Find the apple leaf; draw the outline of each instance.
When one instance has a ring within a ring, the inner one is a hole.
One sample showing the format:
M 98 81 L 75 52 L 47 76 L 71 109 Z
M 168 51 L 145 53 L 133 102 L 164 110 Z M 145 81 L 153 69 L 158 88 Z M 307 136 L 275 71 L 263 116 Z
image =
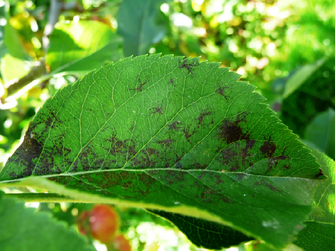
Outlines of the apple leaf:
M 28 182 L 30 176 L 31 184 L 56 191 L 61 194 L 84 200 L 114 203 L 160 210 L 176 213 L 224 224 L 254 238 L 263 240 L 275 247 L 283 247 L 293 241 L 293 235 L 302 228 L 302 223 L 312 208 L 314 190 L 320 179 L 325 178 L 315 158 L 263 102 L 264 98 L 254 91 L 255 87 L 244 82 L 238 82 L 239 75 L 224 68 L 219 68 L 219 63 L 199 63 L 199 58 L 186 58 L 169 56 L 152 55 L 125 59 L 109 65 L 88 74 L 74 84 L 61 89 L 41 108 L 30 125 L 23 142 L 10 159 L 0 174 L 0 183 L 17 181 Z
M 31 208 L 25 208 L 24 203 L 11 198 L 1 198 L 2 194 L 0 192 L 0 246 L 2 251 L 32 250 L 39 251 L 49 250 L 50 251 L 56 251 L 61 250 L 68 251 L 72 250 L 95 251 L 95 248 L 91 245 L 87 244 L 87 240 L 72 229 L 67 226 L 64 222 L 59 222 L 52 218 L 51 214 L 44 212 L 35 212 L 35 209 Z
M 46 58 L 46 62 L 49 66 L 52 73 L 58 73 L 63 72 L 82 75 L 107 63 L 118 60 L 122 57 L 121 46 L 122 42 L 122 38 L 111 30 L 107 25 L 97 21 L 82 21 L 74 22 L 66 21 L 57 23 L 54 30 L 50 36 L 50 45 L 47 51 Z

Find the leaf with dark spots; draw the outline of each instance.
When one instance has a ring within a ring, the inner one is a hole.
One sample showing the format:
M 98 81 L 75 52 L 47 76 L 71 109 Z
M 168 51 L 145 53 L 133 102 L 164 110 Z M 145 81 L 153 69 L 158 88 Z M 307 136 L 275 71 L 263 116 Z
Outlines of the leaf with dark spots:
M 275 146 L 274 142 L 269 141 L 265 141 L 263 145 L 261 146 L 260 150 L 262 153 L 263 154 L 267 157 L 271 157 L 274 153 L 276 150 L 276 144 Z
M 248 139 L 249 141 L 249 137 L 247 134 L 243 133 L 241 126 L 239 126 L 239 124 L 242 120 L 238 118 L 235 121 L 223 120 L 220 126 L 219 126 L 217 135 L 220 140 L 224 140 L 229 144 L 240 140 L 244 140 Z
M 124 59 L 86 75 L 75 83 L 59 90 L 38 112 L 30 125 L 23 142 L 0 172 L 0 185 L 16 181 L 61 193 L 72 198 L 88 202 L 102 202 L 164 210 L 223 224 L 266 242 L 275 247 L 282 248 L 292 241 L 296 232 L 312 209 L 313 193 L 318 180 L 324 177 L 314 157 L 263 102 L 264 98 L 254 91 L 254 86 L 238 81 L 239 76 L 216 63 L 199 62 L 199 58 L 187 59 L 179 57 L 152 55 Z M 208 235 L 209 239 L 216 234 Z
M 169 125 L 166 126 L 168 126 L 170 130 L 178 130 L 181 128 L 178 126 L 180 123 L 180 121 L 175 121 Z
M 187 69 L 187 70 L 189 74 L 193 74 L 194 67 L 195 67 L 199 65 L 199 61 L 196 57 L 195 59 L 185 59 L 180 61 L 179 66 L 182 69 Z
M 196 133 L 195 129 L 191 134 L 190 129 L 191 131 L 190 126 L 188 126 L 183 130 L 184 134 L 184 135 L 187 141 L 191 144 L 192 144 L 190 140 L 190 139 L 194 133 Z
M 228 101 L 227 96 L 229 96 L 225 93 L 225 89 L 230 88 L 226 86 L 220 86 L 215 90 L 215 94 L 216 93 L 222 96 Z
M 163 140 L 159 140 L 157 143 L 167 148 L 170 148 L 172 144 L 175 140 L 170 137 L 172 136 L 169 136 L 169 138 Z
M 198 122 L 198 125 L 205 125 L 203 124 L 204 122 L 204 118 L 207 116 L 211 115 L 211 111 L 207 111 L 209 110 L 201 112 L 199 117 L 197 118 Z
M 261 180 L 256 182 L 253 184 L 257 186 L 262 185 L 267 187 L 272 191 L 281 193 L 283 192 L 274 186 L 270 184 L 263 180 Z
M 149 212 L 156 214 L 169 220 L 175 224 L 195 245 L 209 249 L 219 249 L 226 248 L 240 244 L 241 242 L 245 242 L 254 239 L 247 236 L 242 233 L 224 225 L 208 221 L 202 220 L 197 218 L 184 216 L 179 214 L 172 214 L 167 212 L 156 210 L 149 210 Z
M 147 81 L 149 80 L 147 80 L 142 83 L 141 79 L 138 77 L 138 80 L 139 84 L 136 88 L 128 89 L 131 90 L 142 92 L 142 87 L 149 82 Z
M 174 85 L 174 81 L 173 78 L 170 78 L 169 82 L 167 83 L 170 84 Z

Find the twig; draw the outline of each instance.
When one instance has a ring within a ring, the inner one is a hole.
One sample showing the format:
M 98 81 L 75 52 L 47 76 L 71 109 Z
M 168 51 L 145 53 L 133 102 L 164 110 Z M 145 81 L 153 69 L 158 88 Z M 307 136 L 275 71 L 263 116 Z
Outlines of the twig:
M 62 3 L 58 0 L 51 0 L 51 4 L 50 5 L 48 22 L 47 23 L 44 30 L 44 35 L 42 40 L 43 42 L 43 46 L 44 50 L 47 50 L 49 43 L 49 36 L 52 32 L 54 28 L 54 26 L 58 21 L 60 13 L 60 11 L 62 7 Z
M 34 80 L 46 73 L 45 62 L 45 61 L 43 58 L 38 61 L 35 62 L 35 66 L 33 67 L 32 68 L 28 74 L 12 83 L 7 89 L 7 96 L 11 96 L 12 95 L 25 86 L 30 83 Z

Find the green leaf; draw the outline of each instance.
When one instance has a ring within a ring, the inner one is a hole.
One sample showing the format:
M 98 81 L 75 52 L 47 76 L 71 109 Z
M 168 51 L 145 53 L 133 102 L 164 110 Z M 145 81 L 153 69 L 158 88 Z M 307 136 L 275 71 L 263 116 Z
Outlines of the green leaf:
M 254 91 L 255 87 L 243 82 L 237 82 L 239 76 L 225 68 L 219 68 L 219 63 L 199 63 L 199 58 L 187 59 L 179 57 L 153 55 L 125 59 L 109 65 L 87 75 L 74 84 L 62 89 L 52 98 L 48 100 L 32 121 L 22 144 L 8 161 L 0 175 L 0 182 L 19 181 L 24 177 L 41 176 L 45 178 L 22 179 L 22 183 L 46 188 L 68 196 L 86 201 L 105 202 L 162 210 L 217 222 L 231 227 L 255 238 L 263 240 L 277 247 L 282 247 L 294 240 L 292 235 L 302 228 L 302 222 L 310 211 L 317 179 L 324 177 L 315 159 L 310 153 L 263 102 L 264 98 Z
M 335 191 L 335 161 L 317 150 L 313 149 L 312 151 L 313 155 L 317 157 L 318 161 L 320 164 L 325 175 L 329 178 L 321 184 L 316 190 L 314 198 L 314 203 L 315 209 L 314 207 L 313 213 L 310 217 L 310 220 L 318 221 L 320 222 L 335 223 L 335 195 L 334 197 Z
M 26 52 L 25 51 L 22 43 L 21 42 L 19 35 L 16 30 L 12 27 L 9 21 L 10 19 L 9 14 L 7 17 L 7 22 L 5 26 L 5 35 L 4 40 L 5 44 L 8 49 L 8 53 L 12 56 L 21 59 L 25 59 L 28 57 Z
M 298 235 L 295 244 L 307 250 L 328 250 L 333 250 L 335 243 L 335 183 L 334 179 L 335 175 L 335 161 L 333 160 L 323 153 L 319 152 L 318 150 L 312 149 L 312 153 L 317 159 L 320 164 L 323 171 L 329 178 L 317 187 L 314 197 L 314 206 L 313 213 L 309 216 L 310 220 L 305 223 L 306 227 Z
M 178 214 L 174 214 L 167 212 L 155 210 L 148 210 L 151 212 L 167 219 L 175 224 L 189 239 L 195 245 L 209 249 L 220 249 L 238 245 L 238 244 L 254 239 L 247 236 L 242 233 L 231 228 L 217 223 L 186 216 Z
M 311 142 L 315 145 L 321 150 L 329 156 L 334 159 L 335 157 L 335 110 L 330 108 L 325 112 L 321 113 L 315 117 L 311 123 L 307 126 L 305 134 L 305 139 L 310 142 Z
M 50 70 L 54 73 L 64 72 L 67 73 L 74 73 L 82 75 L 107 63 L 118 60 L 122 57 L 121 48 L 122 39 L 118 35 L 111 31 L 109 27 L 101 22 L 93 21 L 88 21 L 70 22 L 65 22 L 57 23 L 53 32 L 50 36 L 50 46 L 47 52 L 46 59 L 46 63 L 50 66 Z
M 6 54 L 2 60 L 1 65 L 1 74 L 5 82 L 11 80 L 15 79 L 19 79 L 27 74 L 28 74 L 30 67 L 31 69 L 31 64 L 28 62 L 18 58 L 14 57 L 9 54 Z
M 321 67 L 323 65 L 327 58 L 323 58 L 314 63 L 306 65 L 302 67 L 294 73 L 292 77 L 291 76 L 285 85 L 285 90 L 283 95 L 283 99 L 287 97 L 296 90 L 309 78 Z
M 162 39 L 165 34 L 166 30 L 164 25 L 158 24 L 159 11 L 159 7 L 165 0 L 144 0 L 140 1 L 134 0 L 124 0 L 121 4 L 118 14 L 118 32 L 124 39 L 123 50 L 125 56 L 136 56 L 148 53 L 149 48 L 155 43 L 157 43 Z
M 311 222 L 305 222 L 306 226 L 297 236 L 297 241 L 295 241 L 295 244 L 307 251 L 309 250 L 318 251 L 318 250 L 323 251 L 330 251 L 334 250 L 335 244 L 335 225 L 332 223 L 326 223 L 309 221 Z
M 9 251 L 26 250 L 43 251 L 76 250 L 95 251 L 94 247 L 87 244 L 87 240 L 71 229 L 64 223 L 55 221 L 49 213 L 36 213 L 34 208 L 25 208 L 23 203 L 11 198 L 2 198 L 0 193 L 0 243 L 1 251 Z
M 285 124 L 296 133 L 303 137 L 306 127 L 313 119 L 316 115 L 327 110 L 329 108 L 335 109 L 335 101 L 333 98 L 335 95 L 335 85 L 333 84 L 335 80 L 335 71 L 334 67 L 335 61 L 335 57 L 331 57 L 306 80 L 299 88 L 286 98 L 283 100 L 281 110 L 281 117 L 284 124 Z

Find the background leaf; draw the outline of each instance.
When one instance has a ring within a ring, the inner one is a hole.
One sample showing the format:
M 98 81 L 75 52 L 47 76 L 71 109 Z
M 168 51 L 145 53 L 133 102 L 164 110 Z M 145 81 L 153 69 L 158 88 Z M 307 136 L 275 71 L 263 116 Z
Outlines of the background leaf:
M 287 97 L 300 87 L 309 77 L 315 73 L 315 71 L 319 69 L 323 64 L 326 60 L 326 58 L 323 58 L 312 64 L 309 64 L 302 67 L 295 72 L 288 80 L 285 85 L 285 90 L 283 95 L 282 98 L 286 98 Z
M 174 214 L 167 212 L 155 210 L 148 210 L 151 212 L 167 219 L 172 222 L 177 226 L 179 230 L 183 232 L 195 245 L 209 249 L 220 249 L 238 245 L 238 244 L 254 239 L 247 236 L 242 233 L 231 228 L 217 223 L 186 216 L 178 214 Z
M 335 199 L 334 195 L 335 189 L 334 181 L 335 173 L 335 162 L 325 154 L 318 151 L 319 150 L 312 149 L 313 155 L 317 157 L 323 171 L 328 178 L 327 180 L 317 187 L 314 198 L 314 209 L 307 222 L 305 222 L 306 227 L 298 234 L 297 239 L 294 243 L 306 250 L 332 250 L 335 242 Z
M 321 222 L 307 221 L 304 229 L 299 233 L 297 237 L 297 241 L 295 241 L 295 244 L 301 247 L 305 250 L 313 250 L 317 251 L 319 250 L 328 251 L 332 251 L 335 246 L 335 233 L 334 235 L 335 228 L 334 224 L 325 223 Z
M 335 85 L 333 84 L 335 80 L 335 70 L 334 66 L 335 58 L 331 57 L 313 74 L 293 93 L 283 100 L 281 110 L 280 116 L 284 124 L 285 124 L 296 133 L 303 138 L 306 127 L 316 115 L 327 110 L 329 108 L 335 109 L 335 102 L 333 98 L 335 95 Z
M 59 193 L 84 199 L 101 198 L 113 203 L 126 203 L 152 209 L 158 209 L 219 222 L 234 228 L 246 234 L 263 240 L 276 247 L 282 247 L 291 242 L 295 232 L 302 228 L 302 222 L 310 211 L 315 187 L 318 183 L 315 179 L 324 177 L 315 159 L 262 101 L 263 97 L 252 91 L 256 88 L 243 82 L 237 82 L 239 76 L 225 68 L 219 68 L 217 63 L 199 63 L 199 58 L 189 59 L 178 57 L 153 55 L 128 58 L 89 74 L 76 83 L 62 89 L 40 109 L 27 131 L 24 141 L 7 163 L 0 175 L 1 181 L 12 181 L 31 176 L 43 176 L 49 179 L 34 180 L 34 185 L 57 189 Z M 57 186 L 54 181 L 65 186 Z
M 162 3 L 167 1 L 161 0 L 145 0 L 141 1 L 131 0 L 124 0 L 121 4 L 118 14 L 118 32 L 124 39 L 123 50 L 125 56 L 136 56 L 148 53 L 149 48 L 153 43 L 157 43 L 162 39 L 165 34 L 165 26 L 161 24 L 158 24 L 159 11 L 159 7 Z
M 47 250 L 54 251 L 65 250 L 63 251 L 72 250 L 95 251 L 94 247 L 87 244 L 85 238 L 68 227 L 62 222 L 58 222 L 51 218 L 51 215 L 46 213 L 36 213 L 33 208 L 25 208 L 23 203 L 11 198 L 1 198 L 2 194 L 0 192 L 0 242 L 1 250 L 4 251 L 30 250 L 43 251 Z
M 82 75 L 105 64 L 118 60 L 122 57 L 121 48 L 122 39 L 116 34 L 106 25 L 100 22 L 94 21 L 88 21 L 68 22 L 59 22 L 50 36 L 50 46 L 47 52 L 46 59 L 46 63 L 50 66 L 50 70 L 54 73 L 58 72 L 75 73 Z
M 305 139 L 312 143 L 333 159 L 335 158 L 335 111 L 330 108 L 325 112 L 323 112 L 316 116 L 311 123 L 307 126 L 305 134 Z

